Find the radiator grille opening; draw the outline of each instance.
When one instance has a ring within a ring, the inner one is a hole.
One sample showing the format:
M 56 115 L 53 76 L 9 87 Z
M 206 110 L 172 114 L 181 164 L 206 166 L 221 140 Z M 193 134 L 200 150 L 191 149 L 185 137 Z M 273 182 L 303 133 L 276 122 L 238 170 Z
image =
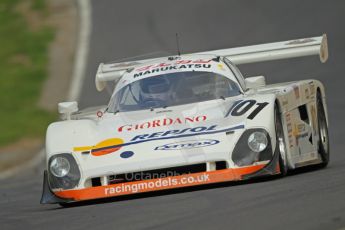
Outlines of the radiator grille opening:
M 101 186 L 102 185 L 101 182 L 101 178 L 99 177 L 95 178 L 93 178 L 91 179 L 92 187 Z
M 227 162 L 225 161 L 217 161 L 216 164 L 216 170 L 228 169 L 227 168 Z
M 194 173 L 207 172 L 207 163 L 199 163 L 201 164 L 196 164 L 184 166 L 174 167 L 159 169 L 145 171 L 141 171 L 130 173 L 111 175 L 107 177 L 109 185 L 112 184 L 122 183 L 136 181 L 140 181 L 154 179 L 176 176 Z M 227 168 L 227 161 L 215 161 L 216 166 L 216 170 L 221 170 Z M 101 179 L 100 177 L 92 178 L 92 179 L 91 180 L 92 187 L 102 186 Z
M 123 174 L 113 175 L 109 176 L 108 179 L 109 184 L 124 183 L 124 182 L 139 181 L 145 180 L 162 178 L 174 176 L 178 176 L 186 174 L 202 172 L 206 172 L 206 163 L 201 163 L 203 164 L 197 164 L 185 166 L 166 168 L 153 170 L 136 172 Z

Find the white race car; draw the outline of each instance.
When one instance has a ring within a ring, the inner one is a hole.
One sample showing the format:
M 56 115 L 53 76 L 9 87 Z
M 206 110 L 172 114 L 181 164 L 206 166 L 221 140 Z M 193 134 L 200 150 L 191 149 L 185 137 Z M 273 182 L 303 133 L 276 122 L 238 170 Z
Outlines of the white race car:
M 91 112 L 78 112 L 77 102 L 64 102 L 59 104 L 59 111 L 64 117 L 63 121 L 53 123 L 48 127 L 46 139 L 46 166 L 41 203 L 58 203 L 62 205 L 72 202 L 213 183 L 242 180 L 258 177 L 274 175 L 284 175 L 295 168 L 313 164 L 327 165 L 329 160 L 328 122 L 324 86 L 318 80 L 306 80 L 270 85 L 266 85 L 264 76 L 244 78 L 234 64 L 240 64 L 311 55 L 319 55 L 322 62 L 328 59 L 327 40 L 324 36 L 229 49 L 120 63 L 100 64 L 96 77 L 96 86 L 98 90 L 103 90 L 109 80 L 117 82 L 108 106 Z

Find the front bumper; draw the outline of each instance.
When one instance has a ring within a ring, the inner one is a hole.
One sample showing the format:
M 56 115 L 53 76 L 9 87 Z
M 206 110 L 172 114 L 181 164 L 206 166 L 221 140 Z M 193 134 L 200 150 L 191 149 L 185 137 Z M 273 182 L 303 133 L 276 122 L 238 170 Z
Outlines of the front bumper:
M 65 203 L 111 197 L 148 192 L 179 188 L 216 183 L 222 182 L 237 181 L 249 179 L 256 177 L 279 174 L 280 173 L 279 162 L 279 156 L 276 152 L 269 163 L 265 164 L 249 166 L 238 168 L 234 168 L 211 171 L 174 176 L 162 178 L 114 184 L 110 185 L 93 187 L 81 189 L 56 191 L 58 192 L 52 192 L 48 183 L 47 172 L 45 171 L 43 191 L 41 202 L 42 204 L 53 203 Z

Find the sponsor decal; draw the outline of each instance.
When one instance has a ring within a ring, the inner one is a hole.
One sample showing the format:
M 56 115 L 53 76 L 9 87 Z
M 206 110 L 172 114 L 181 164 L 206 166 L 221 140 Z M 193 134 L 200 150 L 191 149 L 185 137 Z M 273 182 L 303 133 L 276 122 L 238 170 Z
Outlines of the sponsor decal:
M 217 65 L 218 69 L 219 69 L 223 71 L 225 71 L 225 69 L 223 64 L 219 64 Z
M 289 113 L 287 113 L 286 116 L 287 129 L 288 131 L 289 147 L 292 148 L 293 146 L 294 141 L 293 134 L 293 130 L 291 120 L 291 114 Z
M 143 181 L 142 181 L 138 183 L 133 182 L 129 185 L 123 183 L 119 185 L 111 187 L 108 187 L 104 188 L 104 195 L 111 195 L 126 192 L 135 193 L 143 191 L 150 189 L 152 190 L 156 188 L 161 188 L 168 187 L 166 188 L 177 186 L 181 186 L 190 184 L 190 185 L 210 182 L 210 175 L 206 173 L 200 174 L 202 175 L 196 174 L 198 175 L 183 176 L 177 177 L 179 176 L 164 178 L 160 178 L 155 180 Z
M 317 118 L 316 109 L 314 105 L 312 105 L 311 108 L 311 116 L 312 124 L 314 132 L 314 136 L 315 135 L 317 134 L 317 127 L 316 129 L 317 123 Z
M 296 100 L 297 99 L 299 99 L 300 98 L 299 87 L 298 85 L 294 85 L 293 88 Z
M 242 180 L 244 175 L 252 174 L 265 167 L 266 164 L 262 164 L 245 167 L 228 169 L 197 173 L 172 176 L 162 178 L 142 180 L 122 183 L 121 182 L 105 186 L 99 186 L 80 189 L 56 191 L 55 194 L 60 197 L 65 198 L 72 198 L 78 201 L 94 199 L 105 197 L 125 195 L 129 194 L 146 192 L 185 187 L 192 186 L 229 181 Z M 278 174 L 278 171 L 274 172 Z
M 243 129 L 245 124 L 238 124 L 238 125 L 222 129 L 218 129 L 218 125 L 205 126 L 201 126 L 189 128 L 170 130 L 159 132 L 149 133 L 145 134 L 137 135 L 127 142 L 120 138 L 113 138 L 105 140 L 93 146 L 74 147 L 73 150 L 75 152 L 90 151 L 93 156 L 101 156 L 109 154 L 117 151 L 121 149 L 122 147 L 141 143 L 151 141 L 170 139 L 182 138 L 200 135 L 204 135 L 225 132 L 232 132 L 238 129 Z
M 300 134 L 296 136 L 295 135 L 296 141 L 296 145 L 299 145 L 299 139 L 304 138 L 310 137 L 309 136 L 309 134 L 307 133 L 302 133 L 304 134 Z
M 179 65 L 196 64 L 207 64 L 211 62 L 213 60 L 209 59 L 201 59 L 197 60 L 178 60 L 174 62 L 165 63 L 155 64 L 150 65 L 138 68 L 135 70 L 138 72 L 146 71 L 159 68 L 173 66 Z
M 168 57 L 169 62 L 170 61 L 177 60 L 181 60 L 181 57 L 179 56 L 170 56 L 172 57 Z
M 148 70 L 137 73 L 134 74 L 134 78 L 135 78 L 147 75 L 149 74 L 158 73 L 170 70 L 175 70 L 192 69 L 190 68 L 197 69 L 203 68 L 207 69 L 211 68 L 211 64 L 187 64 L 185 65 L 178 65 L 170 66 L 168 65 L 163 67 L 157 68 L 151 69 L 153 70 Z
M 215 140 L 189 140 L 187 141 L 177 142 L 163 145 L 161 146 L 156 147 L 154 150 L 178 150 L 189 149 L 205 147 L 215 145 L 219 143 L 221 141 Z
M 245 114 L 250 110 L 252 109 L 251 113 L 246 118 L 251 120 L 254 119 L 269 103 L 267 102 L 259 103 L 258 104 L 256 100 L 238 100 L 240 101 L 235 101 L 230 108 L 225 116 L 226 117 L 230 116 L 228 115 L 235 116 L 241 116 Z M 251 108 L 255 107 L 254 108 L 254 109 Z
M 104 140 L 93 146 L 90 146 L 76 147 L 72 150 L 75 152 L 83 152 L 90 151 L 93 156 L 100 156 L 108 154 L 116 151 L 120 149 L 121 148 L 121 144 L 125 143 L 124 142 L 122 139 L 118 138 L 109 138 L 111 139 Z
M 147 134 L 138 135 L 131 139 L 131 141 L 145 140 L 156 139 L 169 139 L 169 137 L 171 137 L 175 138 L 181 136 L 193 136 L 194 134 L 198 134 L 203 133 L 208 134 L 206 133 L 217 131 L 217 125 L 214 125 L 210 126 L 202 126 L 191 128 L 180 129 L 158 132 Z
M 122 158 L 129 158 L 133 156 L 134 154 L 134 152 L 132 151 L 125 151 L 121 153 L 120 156 Z
M 309 88 L 306 88 L 305 91 L 305 95 L 306 99 L 310 99 Z
M 297 124 L 299 125 L 295 125 L 293 131 L 293 136 L 295 137 L 295 141 L 297 146 L 299 145 L 299 139 L 304 138 L 305 138 L 309 137 L 308 130 L 307 132 L 304 124 Z
M 300 124 L 298 125 L 297 126 L 299 134 L 300 133 L 305 132 L 306 129 L 305 124 Z
M 117 129 L 118 132 L 129 131 L 133 131 L 137 130 L 153 128 L 160 127 L 175 125 L 183 124 L 196 123 L 204 121 L 208 118 L 204 115 L 200 115 L 202 116 L 189 117 L 181 118 L 166 118 L 149 121 L 138 124 L 129 124 L 121 126 Z

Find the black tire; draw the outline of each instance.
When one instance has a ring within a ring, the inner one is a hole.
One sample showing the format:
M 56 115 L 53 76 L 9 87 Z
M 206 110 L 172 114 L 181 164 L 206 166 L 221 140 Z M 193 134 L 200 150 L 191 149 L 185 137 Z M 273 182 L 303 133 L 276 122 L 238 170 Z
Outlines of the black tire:
M 283 126 L 282 122 L 278 108 L 277 104 L 275 107 L 275 121 L 276 141 L 276 148 L 278 148 L 278 150 L 274 152 L 279 152 L 279 160 L 280 174 L 281 176 L 285 176 L 287 174 L 288 170 L 287 160 L 286 155 L 286 146 L 284 136 Z
M 324 108 L 321 94 L 318 90 L 317 95 L 317 102 L 316 100 L 317 112 L 318 132 L 319 137 L 318 148 L 318 153 L 322 159 L 322 163 L 320 165 L 321 167 L 325 167 L 328 165 L 329 161 L 330 154 L 329 151 L 329 142 L 328 127 Z

